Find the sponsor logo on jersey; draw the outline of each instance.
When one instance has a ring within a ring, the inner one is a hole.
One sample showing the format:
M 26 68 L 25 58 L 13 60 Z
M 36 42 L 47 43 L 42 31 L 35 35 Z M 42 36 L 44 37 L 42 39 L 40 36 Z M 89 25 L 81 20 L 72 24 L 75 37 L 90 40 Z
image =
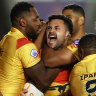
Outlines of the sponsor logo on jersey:
M 38 51 L 34 49 L 32 49 L 30 53 L 31 56 L 35 58 L 38 56 Z
M 81 80 L 87 80 L 91 79 L 95 77 L 96 79 L 96 73 L 92 73 L 94 74 L 85 74 L 80 76 Z

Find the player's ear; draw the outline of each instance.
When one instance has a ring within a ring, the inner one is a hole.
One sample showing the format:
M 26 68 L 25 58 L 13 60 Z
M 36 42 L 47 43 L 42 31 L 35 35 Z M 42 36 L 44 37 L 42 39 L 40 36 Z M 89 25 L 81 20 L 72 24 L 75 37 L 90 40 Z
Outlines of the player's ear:
M 70 38 L 71 36 L 70 32 L 68 31 L 70 30 L 67 30 L 65 36 L 66 38 Z
M 83 16 L 79 17 L 79 25 L 83 25 L 85 20 Z
M 26 20 L 24 18 L 20 18 L 19 22 L 22 27 L 25 27 L 26 25 Z

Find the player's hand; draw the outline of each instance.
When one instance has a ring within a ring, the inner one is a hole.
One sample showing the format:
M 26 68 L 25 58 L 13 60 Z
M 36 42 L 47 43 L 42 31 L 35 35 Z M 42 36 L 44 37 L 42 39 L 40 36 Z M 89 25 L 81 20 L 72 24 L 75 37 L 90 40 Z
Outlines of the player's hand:
M 24 94 L 28 92 L 28 90 L 27 89 L 22 89 L 22 93 L 21 91 L 20 96 L 27 96 Z
M 40 33 L 45 33 L 45 32 L 47 25 L 44 21 L 37 32 L 38 36 Z
M 44 24 L 40 30 L 38 31 L 39 33 L 37 34 L 39 34 L 37 38 L 34 43 L 36 44 L 34 45 L 36 45 L 38 50 L 42 49 L 42 48 L 44 41 L 45 33 L 47 25 L 48 24 Z
M 42 25 L 46 24 L 46 22 L 42 19 L 40 19 Z

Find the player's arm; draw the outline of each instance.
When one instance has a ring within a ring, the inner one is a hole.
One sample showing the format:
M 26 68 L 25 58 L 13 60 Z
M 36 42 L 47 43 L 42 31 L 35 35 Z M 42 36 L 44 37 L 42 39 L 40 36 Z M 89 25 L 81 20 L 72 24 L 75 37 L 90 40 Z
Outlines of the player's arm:
M 46 46 L 44 50 L 43 50 L 45 54 L 43 54 L 44 60 L 45 63 L 46 61 L 46 66 L 49 67 L 55 67 L 62 66 L 75 63 L 78 61 L 76 57 L 74 55 L 71 50 L 70 50 L 66 47 L 62 48 L 58 50 L 55 50 L 50 48 Z
M 22 89 L 21 93 L 20 91 L 20 96 L 27 96 L 25 94 L 29 91 L 26 89 Z
M 0 96 L 3 96 L 1 92 L 0 91 Z
M 46 90 L 47 90 L 47 89 L 54 79 L 58 74 L 61 70 L 60 68 L 46 68 L 43 62 L 40 57 L 39 53 L 35 45 L 29 41 L 28 42 L 26 41 L 25 43 L 27 42 L 27 44 L 25 44 L 24 45 L 20 47 L 20 45 L 18 48 L 16 54 L 22 63 L 23 68 L 24 66 L 24 71 L 31 80 L 36 87 L 43 92 Z M 18 43 L 22 43 L 21 41 Z
M 34 42 L 38 50 L 40 50 L 42 47 L 42 45 L 44 41 L 44 36 L 47 24 L 43 24 L 38 37 L 37 38 L 35 42 Z
M 37 88 L 43 92 L 45 92 L 49 86 L 56 77 L 61 70 L 62 69 L 56 68 L 46 68 L 42 61 L 39 62 L 39 63 L 32 67 L 28 68 L 24 68 L 24 70 L 28 76 L 30 78 Z

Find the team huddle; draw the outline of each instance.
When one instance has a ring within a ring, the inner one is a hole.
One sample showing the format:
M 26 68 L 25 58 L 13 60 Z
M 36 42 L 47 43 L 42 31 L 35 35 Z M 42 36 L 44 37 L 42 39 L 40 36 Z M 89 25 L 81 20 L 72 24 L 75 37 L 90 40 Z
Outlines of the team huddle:
M 47 23 L 43 21 L 41 21 L 37 12 L 37 11 L 34 6 L 27 2 L 18 2 L 12 9 L 10 14 L 11 24 L 12 22 L 12 27 L 8 33 L 3 37 L 0 43 L 0 89 L 1 93 L 0 96 L 96 96 L 96 67 L 95 63 L 96 59 L 96 35 L 94 34 L 88 34 L 86 33 L 84 28 L 85 20 L 85 14 L 84 10 L 81 6 L 74 4 L 65 6 L 62 10 L 62 15 L 52 15 L 48 17 L 48 19 Z

